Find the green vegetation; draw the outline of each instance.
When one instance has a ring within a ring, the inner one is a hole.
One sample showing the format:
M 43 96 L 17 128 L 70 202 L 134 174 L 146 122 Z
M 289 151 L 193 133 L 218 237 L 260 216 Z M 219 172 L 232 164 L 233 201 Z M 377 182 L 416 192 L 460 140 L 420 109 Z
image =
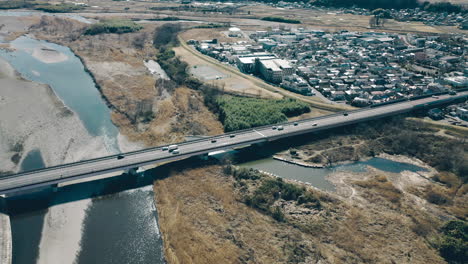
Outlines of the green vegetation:
M 450 13 L 467 12 L 468 10 L 463 9 L 463 7 L 458 5 L 453 4 L 449 2 L 443 2 L 431 3 L 426 1 L 422 4 L 422 8 L 426 11 L 438 13 L 444 13 L 442 12 Z
M 178 42 L 177 35 L 182 29 L 180 25 L 181 24 L 176 24 L 168 23 L 163 25 L 155 31 L 153 38 L 153 43 L 155 47 L 155 48 L 159 49 L 163 48 L 167 50 L 179 44 Z
M 419 4 L 417 0 L 371 0 L 373 1 L 367 0 L 317 0 L 312 3 L 317 5 L 335 7 L 350 7 L 354 6 L 363 8 L 374 9 L 379 8 L 394 9 L 413 8 L 418 6 Z
M 210 23 L 209 23 L 207 24 L 203 24 L 193 27 L 196 28 L 220 28 L 229 27 L 229 25 L 227 24 Z
M 40 4 L 35 6 L 34 8 L 41 11 L 53 13 L 66 13 L 84 9 L 84 7 L 83 6 L 65 3 L 61 3 L 61 4 L 54 5 L 48 4 Z
M 274 17 L 268 16 L 270 17 L 264 17 L 260 20 L 276 22 L 286 23 L 295 24 L 299 24 L 302 22 L 298 20 L 284 18 L 280 17 Z
M 390 118 L 357 125 L 344 129 L 338 129 L 319 136 L 326 138 L 330 138 L 332 132 L 336 135 L 345 135 L 349 138 L 353 138 L 365 141 L 365 144 L 361 144 L 357 147 L 345 146 L 339 147 L 329 151 L 325 150 L 322 154 L 326 156 L 329 162 L 333 163 L 352 159 L 362 157 L 374 156 L 380 153 L 384 153 L 414 157 L 419 159 L 440 171 L 444 171 L 453 173 L 459 177 L 463 183 L 468 182 L 468 161 L 466 157 L 468 146 L 463 140 L 435 135 L 438 130 L 431 128 L 428 124 L 407 120 L 401 117 Z M 322 159 L 317 162 L 323 162 Z M 344 141 L 343 145 L 347 145 Z
M 285 217 L 280 207 L 274 205 L 278 199 L 282 199 L 286 201 L 294 201 L 298 204 L 310 208 L 321 209 L 321 204 L 318 198 L 310 191 L 306 190 L 306 188 L 295 184 L 284 182 L 282 178 L 271 179 L 264 176 L 258 171 L 253 169 L 239 168 L 235 169 L 230 166 L 230 169 L 225 169 L 226 172 L 231 174 L 241 186 L 245 185 L 244 180 L 249 180 L 258 181 L 259 183 L 258 187 L 250 194 L 245 194 L 244 201 L 247 205 L 268 213 L 275 219 L 282 222 L 285 221 Z
M 442 235 L 436 243 L 436 247 L 437 247 L 441 256 L 449 263 L 460 264 L 465 262 L 468 258 L 468 223 L 465 221 L 453 220 L 446 223 L 441 229 Z
M 308 208 L 320 209 L 321 205 L 320 201 L 315 194 L 303 187 L 295 184 L 284 182 L 282 178 L 272 179 L 261 174 L 258 170 L 243 168 L 236 168 L 230 165 L 228 165 L 223 168 L 225 173 L 234 177 L 238 185 L 242 186 L 246 186 L 245 181 L 256 181 L 253 185 L 258 187 L 248 194 L 244 189 L 244 202 L 250 206 L 265 212 L 272 216 L 275 220 L 282 222 L 286 221 L 285 217 L 280 207 L 276 206 L 275 203 L 278 199 L 282 199 L 286 201 L 293 201 Z
M 430 3 L 429 1 L 407 0 L 316 0 L 312 2 L 316 5 L 332 7 L 353 7 L 353 6 L 370 9 L 371 10 L 379 8 L 390 9 L 397 9 L 414 8 L 419 7 L 426 11 L 438 13 L 447 12 L 447 13 L 458 12 L 466 12 L 468 11 L 461 6 L 448 2 L 442 2 Z
M 233 96 L 221 96 L 217 98 L 218 111 L 220 120 L 223 124 L 226 132 L 249 128 L 259 126 L 278 123 L 287 121 L 287 117 L 296 116 L 311 111 L 307 104 L 291 99 L 272 100 L 268 99 L 262 99 Z
M 138 31 L 144 27 L 130 20 L 120 19 L 108 19 L 110 20 L 105 20 L 90 26 L 86 29 L 85 34 L 89 35 L 93 35 L 111 33 L 116 33 L 118 34 L 134 32 Z
M 146 20 L 153 21 L 175 21 L 182 20 L 178 17 L 172 16 L 167 16 L 169 17 L 159 18 L 152 18 Z
M 0 4 L 0 9 L 13 9 L 26 8 L 30 6 L 31 4 L 30 2 L 21 0 L 12 0 L 8 1 L 1 1 Z

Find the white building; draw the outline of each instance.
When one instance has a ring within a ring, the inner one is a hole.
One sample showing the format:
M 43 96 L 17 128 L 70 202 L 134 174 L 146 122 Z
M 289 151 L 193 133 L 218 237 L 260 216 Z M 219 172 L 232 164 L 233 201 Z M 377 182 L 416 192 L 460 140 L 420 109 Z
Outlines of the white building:
M 233 27 L 229 28 L 228 36 L 231 37 L 240 37 L 242 36 L 242 32 L 241 29 L 240 29 L 236 27 Z

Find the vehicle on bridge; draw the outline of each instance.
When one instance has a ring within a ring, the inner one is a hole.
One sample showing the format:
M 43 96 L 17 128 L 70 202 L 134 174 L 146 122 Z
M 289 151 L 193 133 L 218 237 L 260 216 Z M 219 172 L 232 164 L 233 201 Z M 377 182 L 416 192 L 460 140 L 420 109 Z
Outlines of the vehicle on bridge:
M 168 150 L 169 152 L 173 152 L 173 151 L 178 149 L 178 145 L 170 145 L 169 147 L 168 145 Z

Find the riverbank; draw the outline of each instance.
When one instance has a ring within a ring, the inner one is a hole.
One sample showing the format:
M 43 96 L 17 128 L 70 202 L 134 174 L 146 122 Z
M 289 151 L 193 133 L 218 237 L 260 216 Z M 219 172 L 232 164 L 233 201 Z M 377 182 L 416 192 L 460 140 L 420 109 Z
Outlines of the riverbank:
M 60 44 L 69 47 L 81 60 L 87 70 L 92 76 L 112 112 L 112 121 L 129 140 L 142 142 L 147 146 L 153 146 L 167 143 L 184 141 L 186 135 L 213 135 L 223 133 L 222 126 L 214 114 L 210 112 L 204 104 L 201 93 L 183 86 L 177 87 L 173 84 L 169 84 L 162 79 L 158 79 L 145 65 L 145 61 L 153 60 L 157 51 L 152 45 L 150 39 L 157 25 L 147 24 L 140 32 L 124 34 L 103 34 L 94 36 L 82 35 L 73 38 L 71 32 L 81 32 L 86 25 L 79 22 L 57 18 L 43 17 L 42 22 L 35 25 L 30 30 L 37 38 Z M 135 45 L 134 39 L 140 39 L 141 44 Z
M 28 152 L 38 148 L 46 165 L 51 166 L 88 158 L 98 157 L 108 154 L 103 139 L 90 136 L 78 117 L 64 105 L 62 101 L 58 99 L 50 87 L 45 85 L 31 82 L 22 78 L 4 59 L 0 58 L 0 100 L 0 129 L 1 133 L 0 142 L 0 165 L 3 171 L 18 172 L 22 161 Z
M 56 96 L 49 86 L 28 81 L 20 77 L 6 61 L 0 58 L 0 70 L 1 74 L 0 81 L 0 102 L 0 129 L 1 133 L 0 142 L 0 164 L 3 170 L 17 173 L 21 168 L 21 164 L 26 154 L 35 149 L 39 149 L 46 166 L 51 166 L 110 154 L 106 149 L 104 138 L 90 136 L 78 117 L 63 104 Z M 75 254 L 79 251 L 81 236 L 81 226 L 88 203 L 86 200 L 71 204 L 65 204 L 51 207 L 46 214 L 40 243 L 38 263 L 72 263 Z

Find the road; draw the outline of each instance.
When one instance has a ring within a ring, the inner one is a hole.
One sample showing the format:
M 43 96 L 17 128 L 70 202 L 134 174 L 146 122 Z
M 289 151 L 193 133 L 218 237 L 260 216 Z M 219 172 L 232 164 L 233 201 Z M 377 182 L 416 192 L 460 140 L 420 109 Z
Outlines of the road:
M 436 98 L 430 97 L 412 101 L 408 101 L 371 108 L 366 108 L 347 112 L 346 116 L 342 113 L 335 114 L 293 122 L 281 124 L 284 128 L 283 130 L 273 129 L 271 125 L 244 130 L 212 137 L 204 138 L 179 144 L 179 153 L 175 154 L 163 151 L 162 147 L 158 147 L 122 154 L 123 158 L 118 159 L 117 155 L 47 168 L 34 171 L 5 176 L 0 179 L 0 194 L 12 194 L 16 192 L 54 184 L 93 176 L 116 171 L 120 171 L 146 165 L 173 161 L 221 150 L 225 150 L 278 139 L 337 127 L 404 113 L 423 107 L 444 103 L 454 100 L 468 97 L 468 91 L 453 95 L 442 95 Z

